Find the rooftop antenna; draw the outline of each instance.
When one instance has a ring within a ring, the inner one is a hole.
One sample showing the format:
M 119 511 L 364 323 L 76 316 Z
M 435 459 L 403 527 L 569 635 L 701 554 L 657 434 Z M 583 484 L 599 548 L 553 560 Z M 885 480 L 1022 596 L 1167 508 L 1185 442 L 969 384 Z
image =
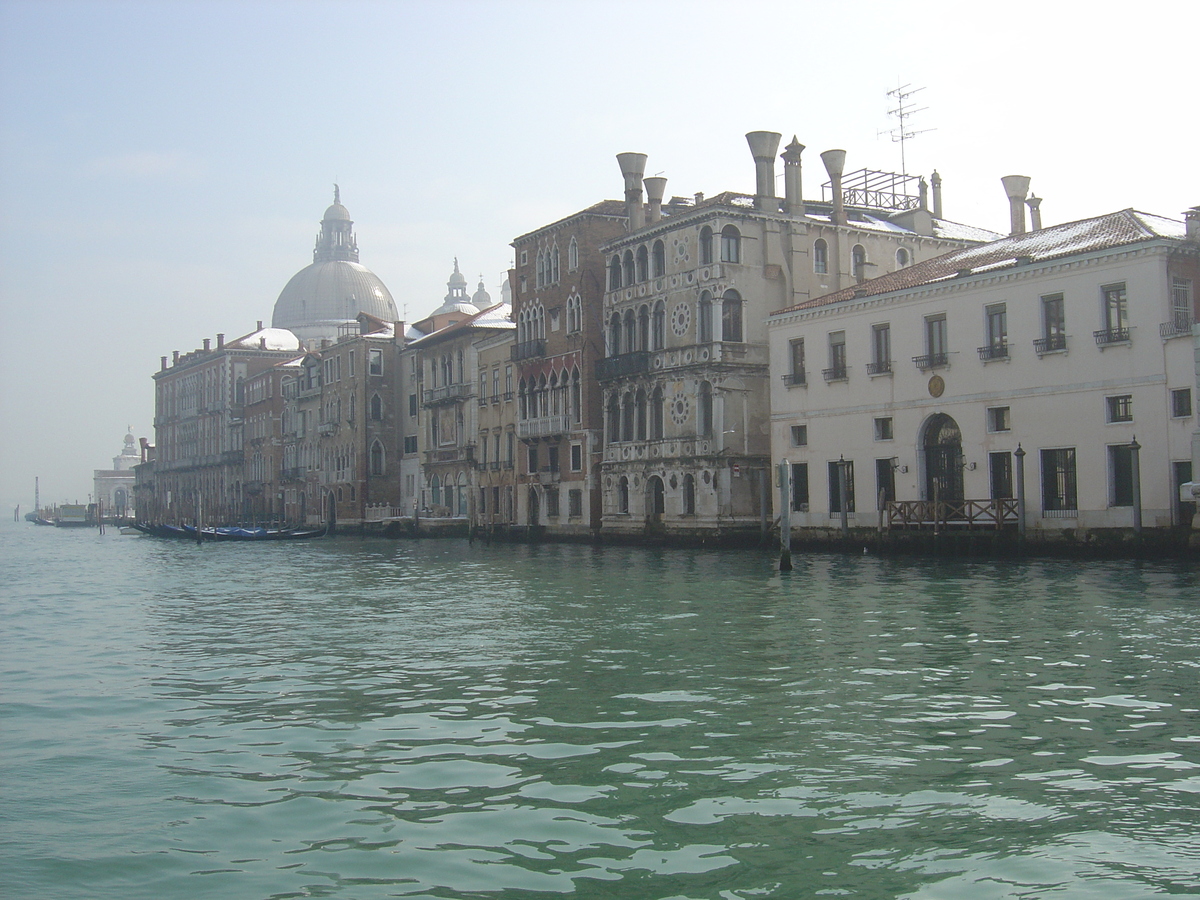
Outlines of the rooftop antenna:
M 923 87 L 912 88 L 911 84 L 904 84 L 886 92 L 888 97 L 893 98 L 896 104 L 896 108 L 888 110 L 888 115 L 896 117 L 899 124 L 896 128 L 880 132 L 876 134 L 889 134 L 893 143 L 900 143 L 902 168 L 902 174 L 907 176 L 905 146 L 905 142 L 915 136 L 935 129 L 929 129 L 913 130 L 907 120 L 918 113 L 926 111 L 928 107 L 913 109 L 908 102 L 911 97 L 925 88 Z

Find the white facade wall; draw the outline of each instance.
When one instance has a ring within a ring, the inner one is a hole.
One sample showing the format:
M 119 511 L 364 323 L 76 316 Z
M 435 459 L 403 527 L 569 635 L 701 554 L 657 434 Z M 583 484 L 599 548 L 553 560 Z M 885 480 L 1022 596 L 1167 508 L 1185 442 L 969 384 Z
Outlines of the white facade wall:
M 1168 526 L 1178 514 L 1173 463 L 1191 460 L 1195 413 L 1196 368 L 1190 337 L 1162 339 L 1159 325 L 1171 320 L 1166 244 L 1154 244 L 958 277 L 949 282 L 776 315 L 770 328 L 773 459 L 808 464 L 809 508 L 791 513 L 794 528 L 836 528 L 841 515 L 831 514 L 828 464 L 843 457 L 854 462 L 856 507 L 851 526 L 878 525 L 876 459 L 893 459 L 897 500 L 930 499 L 922 444 L 925 425 L 938 413 L 951 416 L 961 429 L 964 495 L 968 498 L 990 498 L 989 454 L 1024 449 L 1028 528 L 1039 529 L 1126 527 L 1133 525 L 1133 507 L 1114 504 L 1114 470 L 1108 447 L 1139 442 L 1143 525 Z M 1073 447 L 1076 460 L 1077 514 L 1042 510 L 1042 450 Z M 1125 283 L 1131 340 L 1099 347 L 1093 332 L 1105 328 L 1103 286 Z M 1033 342 L 1045 336 L 1042 297 L 1062 293 L 1067 340 L 1065 350 L 1038 355 Z M 928 354 L 926 320 L 945 315 L 949 365 L 922 372 L 912 358 Z M 984 362 L 977 349 L 987 344 L 987 307 L 1002 304 L 1006 307 L 1008 357 Z M 874 327 L 889 324 L 891 373 L 869 375 Z M 830 333 L 845 332 L 847 378 L 826 383 L 821 371 L 829 366 Z M 792 340 L 805 340 L 807 385 L 788 386 Z M 1132 420 L 1111 422 L 1109 397 L 1130 396 Z M 1190 389 L 1189 415 L 1174 416 L 1172 390 Z M 1008 407 L 1009 430 L 997 431 L 988 409 Z M 876 419 L 891 419 L 891 438 L 877 440 Z M 807 428 L 807 445 L 794 446 L 793 425 Z M 934 375 L 943 383 L 942 395 L 935 397 Z

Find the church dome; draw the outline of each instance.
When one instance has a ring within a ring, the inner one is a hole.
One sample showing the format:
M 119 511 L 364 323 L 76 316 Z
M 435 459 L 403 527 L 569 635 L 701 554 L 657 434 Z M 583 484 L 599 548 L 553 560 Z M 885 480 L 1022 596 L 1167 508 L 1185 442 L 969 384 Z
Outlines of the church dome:
M 313 263 L 293 276 L 278 297 L 273 310 L 272 327 L 290 330 L 301 340 L 336 339 L 342 326 L 355 322 L 360 312 L 391 323 L 398 319 L 396 305 L 388 289 L 376 275 L 360 263 L 357 244 L 348 210 L 340 203 L 340 191 L 335 184 L 334 203 L 326 209 L 314 250 Z
M 486 291 L 483 279 L 481 277 L 476 291 L 471 299 L 474 306 L 480 309 L 484 309 L 492 306 L 490 294 Z

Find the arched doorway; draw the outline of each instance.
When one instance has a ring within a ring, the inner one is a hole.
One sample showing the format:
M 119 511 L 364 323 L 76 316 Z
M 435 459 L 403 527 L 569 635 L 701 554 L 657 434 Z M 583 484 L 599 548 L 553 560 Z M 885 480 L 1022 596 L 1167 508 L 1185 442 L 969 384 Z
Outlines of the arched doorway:
M 661 521 L 665 511 L 665 491 L 662 479 L 655 474 L 647 480 L 646 489 L 646 512 L 648 521 Z
M 961 502 L 964 496 L 962 462 L 961 432 L 956 422 L 948 415 L 940 413 L 935 415 L 926 423 L 922 445 L 924 455 L 925 499 L 943 502 Z
M 528 517 L 529 525 L 536 526 L 539 524 L 539 499 L 537 489 L 531 486 L 528 492 Z

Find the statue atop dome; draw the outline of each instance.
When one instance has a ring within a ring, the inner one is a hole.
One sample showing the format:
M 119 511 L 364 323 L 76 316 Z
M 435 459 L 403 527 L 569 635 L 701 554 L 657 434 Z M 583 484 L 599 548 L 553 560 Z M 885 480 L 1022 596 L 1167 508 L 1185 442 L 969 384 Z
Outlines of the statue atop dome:
M 359 262 L 359 253 L 356 240 L 352 228 L 353 223 L 345 206 L 340 203 L 340 187 L 334 183 L 334 202 L 326 209 L 321 224 L 321 232 L 317 237 L 313 255 L 314 263 L 338 260 L 353 262 Z

